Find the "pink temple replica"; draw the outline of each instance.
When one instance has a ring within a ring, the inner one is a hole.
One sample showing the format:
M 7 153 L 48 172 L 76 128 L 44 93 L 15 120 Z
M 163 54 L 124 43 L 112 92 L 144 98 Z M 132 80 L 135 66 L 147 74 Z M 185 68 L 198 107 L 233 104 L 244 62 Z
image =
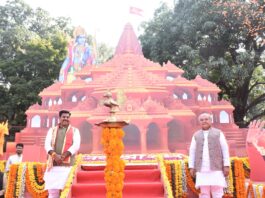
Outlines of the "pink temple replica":
M 102 153 L 102 147 L 100 143 L 101 129 L 94 125 L 107 118 L 109 111 L 103 104 L 103 96 L 106 91 L 110 91 L 113 97 L 119 104 L 119 110 L 116 114 L 117 119 L 129 121 L 129 125 L 124 127 L 125 135 L 124 139 L 125 153 L 145 153 L 174 152 L 187 154 L 193 132 L 198 128 L 197 116 L 203 112 L 210 112 L 213 116 L 214 126 L 223 131 L 229 143 L 231 156 L 246 156 L 246 142 L 247 130 L 241 130 L 233 123 L 233 107 L 228 101 L 218 101 L 218 93 L 220 89 L 214 84 L 198 76 L 193 80 L 188 80 L 182 77 L 184 71 L 169 62 L 162 65 L 153 62 L 145 58 L 138 40 L 131 25 L 127 23 L 121 36 L 114 55 L 112 59 L 100 65 L 84 66 L 81 70 L 74 73 L 74 80 L 70 82 L 57 82 L 45 89 L 39 94 L 42 98 L 42 105 L 33 105 L 27 111 L 27 127 L 20 133 L 16 134 L 16 142 L 23 142 L 25 146 L 25 160 L 45 162 L 46 158 L 43 145 L 48 128 L 55 125 L 58 121 L 57 112 L 62 109 L 67 109 L 72 112 L 71 123 L 80 129 L 81 137 L 81 153 Z M 14 143 L 8 143 L 7 152 L 11 151 L 14 147 Z M 259 163 L 263 163 L 263 173 L 265 169 L 264 161 L 261 156 Z M 253 149 L 253 145 L 247 147 Z

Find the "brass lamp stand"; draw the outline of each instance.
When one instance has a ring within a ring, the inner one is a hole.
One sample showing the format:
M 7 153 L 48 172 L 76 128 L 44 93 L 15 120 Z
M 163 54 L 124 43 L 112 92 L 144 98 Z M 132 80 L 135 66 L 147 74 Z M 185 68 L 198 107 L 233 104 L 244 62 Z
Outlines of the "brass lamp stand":
M 104 94 L 105 101 L 104 99 L 104 105 L 110 108 L 110 115 L 107 119 L 100 123 L 95 125 L 101 126 L 103 130 L 101 139 L 101 143 L 103 144 L 104 153 L 106 156 L 106 166 L 104 170 L 105 174 L 104 173 L 104 177 L 106 184 L 106 192 L 107 190 L 106 197 L 109 198 L 122 198 L 122 193 L 124 182 L 125 173 L 124 175 L 125 162 L 120 158 L 123 152 L 124 148 L 122 139 L 124 135 L 122 128 L 129 123 L 122 121 L 118 121 L 114 114 L 118 111 L 119 105 L 114 101 L 110 92 Z

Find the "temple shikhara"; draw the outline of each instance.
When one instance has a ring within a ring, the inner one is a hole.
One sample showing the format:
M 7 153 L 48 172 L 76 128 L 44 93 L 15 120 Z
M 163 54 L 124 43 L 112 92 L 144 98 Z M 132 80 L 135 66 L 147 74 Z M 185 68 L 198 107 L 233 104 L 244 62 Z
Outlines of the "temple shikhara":
M 212 113 L 215 127 L 222 129 L 230 145 L 230 152 L 235 155 L 244 155 L 246 134 L 243 130 L 239 130 L 233 121 L 233 107 L 228 101 L 218 101 L 218 93 L 220 89 L 214 84 L 198 76 L 193 80 L 188 80 L 181 76 L 185 72 L 170 62 L 161 65 L 145 58 L 138 40 L 131 25 L 127 23 L 121 36 L 114 55 L 110 60 L 100 65 L 93 65 L 85 66 L 80 70 L 76 70 L 70 82 L 63 82 L 59 81 L 48 87 L 39 94 L 42 99 L 42 105 L 33 105 L 27 111 L 27 127 L 20 133 L 16 133 L 16 142 L 23 142 L 25 146 L 25 160 L 45 161 L 46 157 L 43 144 L 48 128 L 58 123 L 58 111 L 62 109 L 71 110 L 71 124 L 79 128 L 81 135 L 81 153 L 102 153 L 102 147 L 100 142 L 101 134 L 101 129 L 95 124 L 107 118 L 108 110 L 102 103 L 103 95 L 109 90 L 120 106 L 119 112 L 115 115 L 119 119 L 128 121 L 130 124 L 124 128 L 125 134 L 123 141 L 125 145 L 125 153 L 145 153 L 176 152 L 187 154 L 192 135 L 199 126 L 196 118 L 200 113 L 207 112 Z

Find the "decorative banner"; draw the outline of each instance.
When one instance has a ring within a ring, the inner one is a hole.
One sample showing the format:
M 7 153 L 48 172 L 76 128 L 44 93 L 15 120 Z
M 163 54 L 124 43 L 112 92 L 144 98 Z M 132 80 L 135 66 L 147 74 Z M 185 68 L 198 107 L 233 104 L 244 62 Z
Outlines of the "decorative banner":
M 127 162 L 125 163 L 133 162 L 131 163 L 143 162 L 147 163 L 150 162 L 157 163 L 157 156 L 158 154 L 123 154 L 122 156 L 121 154 L 121 159 L 125 160 Z M 81 163 L 86 163 L 87 161 L 88 165 L 90 163 L 96 162 L 101 163 L 99 162 L 105 163 L 106 161 L 106 156 L 104 155 L 83 155 L 83 162 Z M 180 160 L 185 159 L 188 157 L 182 154 L 172 153 L 166 153 L 164 154 L 159 154 L 162 155 L 164 160 Z

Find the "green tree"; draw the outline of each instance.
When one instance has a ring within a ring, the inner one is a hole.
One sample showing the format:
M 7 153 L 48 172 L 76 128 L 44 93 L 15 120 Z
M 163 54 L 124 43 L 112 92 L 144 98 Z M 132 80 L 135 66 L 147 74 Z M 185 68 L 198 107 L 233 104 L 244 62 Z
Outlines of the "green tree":
M 97 43 L 97 47 L 96 49 L 97 53 L 96 64 L 101 64 L 107 61 L 111 58 L 113 57 L 113 48 L 108 47 L 105 43 L 99 43 L 98 45 Z
M 110 47 L 105 44 L 106 43 L 98 42 L 96 41 L 96 37 L 91 35 L 88 35 L 87 38 L 89 44 L 90 44 L 92 56 L 94 56 L 94 63 L 95 65 L 99 65 L 109 60 L 113 55 L 113 48 Z
M 251 1 L 249 2 L 237 0 L 222 1 L 216 0 L 179 0 L 174 9 L 170 9 L 163 5 L 156 12 L 154 17 L 155 18 L 143 25 L 145 32 L 140 38 L 142 43 L 145 56 L 161 63 L 169 60 L 186 71 L 185 76 L 191 79 L 198 74 L 217 84 L 221 89 L 220 98 L 229 99 L 235 108 L 234 113 L 234 120 L 239 126 L 244 127 L 252 120 L 264 117 L 265 95 L 264 87 L 265 79 L 264 74 L 265 64 L 263 55 L 265 48 L 264 30 L 265 28 L 264 1 Z
M 25 111 L 33 104 L 42 102 L 38 95 L 42 89 L 52 84 L 58 77 L 60 67 L 64 59 L 66 52 L 66 47 L 67 43 L 65 35 L 71 31 L 72 27 L 69 26 L 69 19 L 63 18 L 53 18 L 45 11 L 39 8 L 35 10 L 31 8 L 21 0 L 12 0 L 0 7 L 0 89 L 0 119 L 8 118 L 11 125 L 19 125 L 25 126 L 26 120 Z

